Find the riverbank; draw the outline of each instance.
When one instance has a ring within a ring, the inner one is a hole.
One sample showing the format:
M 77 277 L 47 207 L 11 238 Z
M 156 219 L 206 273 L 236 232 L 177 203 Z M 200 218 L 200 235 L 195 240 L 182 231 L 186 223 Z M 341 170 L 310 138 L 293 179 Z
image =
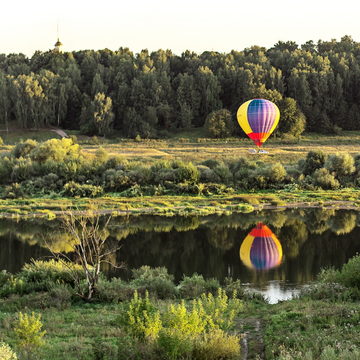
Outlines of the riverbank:
M 141 271 L 134 272 L 134 279 L 127 283 L 116 278 L 110 281 L 101 280 L 95 298 L 90 302 L 86 302 L 75 296 L 70 280 L 57 266 L 57 274 L 41 269 L 28 268 L 27 272 L 12 278 L 11 284 L 2 280 L 0 306 L 0 338 L 19 353 L 24 350 L 14 329 L 18 324 L 19 312 L 41 316 L 41 331 L 46 331 L 42 346 L 33 347 L 27 355 L 40 360 L 50 359 L 54 360 L 139 359 L 213 359 L 232 359 L 331 360 L 335 359 L 358 360 L 360 353 L 360 321 L 358 277 L 349 276 L 360 264 L 359 257 L 352 259 L 340 272 L 329 271 L 322 274 L 321 279 L 301 293 L 299 298 L 272 305 L 268 304 L 258 297 L 243 291 L 239 281 L 228 281 L 220 287 L 216 281 L 203 279 L 197 275 L 186 278 L 175 286 L 166 270 L 145 268 Z M 216 328 L 224 329 L 221 336 L 231 336 L 232 346 L 215 342 L 210 346 L 198 331 L 198 326 L 206 317 L 206 313 L 214 319 Z M 133 322 L 130 316 L 138 307 L 158 320 L 149 327 L 144 319 L 144 327 L 138 327 L 140 318 Z M 20 287 L 19 280 L 23 278 L 28 280 Z M 139 298 L 134 297 L 134 290 L 138 290 Z M 202 296 L 204 292 L 214 294 L 207 297 Z M 203 342 L 200 353 L 198 341 Z M 4 295 L 5 289 L 12 293 Z M 150 295 L 146 301 L 146 290 Z M 163 343 L 165 331 L 167 341 Z M 55 283 L 55 274 L 58 279 Z
M 199 196 L 154 196 L 120 197 L 115 193 L 103 197 L 93 198 L 76 198 L 50 197 L 15 199 L 0 199 L 0 217 L 8 218 L 25 217 L 42 217 L 51 219 L 61 215 L 65 211 L 73 210 L 79 212 L 85 212 L 90 209 L 96 213 L 109 214 L 116 216 L 139 215 L 148 215 L 171 216 L 180 215 L 185 216 L 218 214 L 245 213 L 259 210 L 295 208 L 312 208 L 360 210 L 360 190 L 354 189 L 345 189 L 333 191 L 309 191 L 287 192 L 282 190 L 253 193 L 246 193 L 227 195 Z

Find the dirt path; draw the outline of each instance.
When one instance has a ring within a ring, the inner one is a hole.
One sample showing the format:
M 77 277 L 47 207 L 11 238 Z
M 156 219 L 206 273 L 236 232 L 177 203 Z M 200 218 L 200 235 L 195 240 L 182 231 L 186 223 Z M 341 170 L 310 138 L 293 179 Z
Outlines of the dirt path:
M 51 129 L 51 131 L 55 132 L 57 134 L 62 138 L 66 138 L 70 137 L 66 134 L 66 132 L 60 129 Z
M 264 331 L 264 322 L 262 319 L 251 317 L 252 318 L 239 319 L 237 324 L 237 328 L 241 330 L 241 360 L 264 360 L 265 356 Z

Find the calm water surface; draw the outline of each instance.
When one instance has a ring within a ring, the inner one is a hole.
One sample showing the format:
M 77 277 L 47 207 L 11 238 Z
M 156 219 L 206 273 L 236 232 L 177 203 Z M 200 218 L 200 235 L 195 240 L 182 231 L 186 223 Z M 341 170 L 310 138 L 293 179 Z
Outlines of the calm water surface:
M 229 276 L 235 279 L 240 279 L 243 284 L 267 296 L 270 302 L 288 299 L 302 287 L 315 279 L 321 268 L 332 266 L 338 268 L 350 258 L 360 252 L 360 213 L 340 210 L 324 211 L 320 209 L 254 212 L 249 214 L 235 214 L 228 216 L 186 217 L 165 217 L 143 216 L 126 218 L 114 218 L 107 230 L 108 241 L 121 242 L 122 246 L 119 252 L 111 258 L 110 262 L 124 262 L 127 268 L 118 275 L 130 278 L 131 269 L 144 265 L 157 266 L 165 266 L 178 282 L 184 275 L 201 274 L 206 278 L 216 278 L 220 281 Z M 32 259 L 45 258 L 50 255 L 45 245 L 49 243 L 53 251 L 69 251 L 69 237 L 62 232 L 58 221 L 47 221 L 38 219 L 13 221 L 0 219 L 0 268 L 13 272 L 19 271 L 24 264 Z

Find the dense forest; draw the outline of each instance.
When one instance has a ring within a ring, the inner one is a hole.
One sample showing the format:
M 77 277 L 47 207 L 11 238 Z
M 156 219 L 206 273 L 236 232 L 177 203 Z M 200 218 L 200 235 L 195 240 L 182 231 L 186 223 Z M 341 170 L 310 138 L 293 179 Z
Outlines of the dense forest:
M 0 54 L 0 128 L 4 129 L 10 123 L 23 128 L 57 126 L 67 129 L 79 129 L 86 135 L 107 135 L 114 132 L 122 137 L 165 137 L 171 132 L 177 129 L 205 126 L 212 118 L 225 124 L 223 129 L 212 131 L 213 136 L 226 136 L 240 130 L 234 125 L 236 111 L 241 103 L 251 98 L 266 98 L 278 104 L 282 113 L 281 132 L 296 135 L 302 132 L 306 124 L 306 130 L 328 133 L 333 133 L 341 130 L 360 130 L 360 44 L 345 36 L 339 41 L 309 41 L 300 46 L 293 41 L 279 42 L 269 49 L 255 46 L 239 51 L 224 53 L 205 51 L 201 55 L 186 50 L 180 57 L 169 50 L 160 50 L 150 53 L 146 50 L 134 55 L 127 47 L 114 51 L 106 49 L 97 51 L 89 50 L 63 53 L 37 51 L 30 59 L 22 54 Z

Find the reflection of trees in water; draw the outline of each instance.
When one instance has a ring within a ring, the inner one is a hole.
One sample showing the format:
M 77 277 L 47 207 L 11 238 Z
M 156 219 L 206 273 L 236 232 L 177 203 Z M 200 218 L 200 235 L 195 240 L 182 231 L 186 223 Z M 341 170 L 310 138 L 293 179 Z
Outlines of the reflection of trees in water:
M 178 279 L 184 274 L 200 273 L 205 276 L 223 278 L 229 274 L 242 280 L 260 283 L 273 279 L 286 279 L 296 282 L 305 282 L 312 280 L 321 267 L 333 265 L 338 267 L 360 250 L 359 237 L 359 230 L 356 226 L 359 216 L 356 212 L 337 210 L 308 209 L 304 210 L 266 211 L 224 216 L 213 215 L 205 217 L 160 217 L 156 216 L 118 217 L 113 219 L 104 236 L 111 242 L 122 241 L 123 245 L 117 255 L 118 262 L 125 261 L 129 268 L 136 267 L 146 264 L 153 266 L 166 266 Z M 42 248 L 48 243 L 54 251 L 66 251 L 70 241 L 69 236 L 61 230 L 58 220 L 50 221 L 38 219 L 14 221 L 1 219 L 0 224 L 0 238 L 2 249 L 0 257 L 0 268 L 17 269 L 25 262 L 48 253 Z M 245 237 L 258 222 L 263 222 L 275 233 L 282 245 L 284 253 L 284 261 L 279 267 L 268 271 L 252 271 L 245 268 L 239 260 L 239 248 Z
M 350 233 L 356 226 L 356 214 L 350 212 L 346 212 L 342 211 L 337 214 L 337 216 L 332 217 L 330 221 L 330 227 L 333 232 L 338 235 L 341 235 Z

